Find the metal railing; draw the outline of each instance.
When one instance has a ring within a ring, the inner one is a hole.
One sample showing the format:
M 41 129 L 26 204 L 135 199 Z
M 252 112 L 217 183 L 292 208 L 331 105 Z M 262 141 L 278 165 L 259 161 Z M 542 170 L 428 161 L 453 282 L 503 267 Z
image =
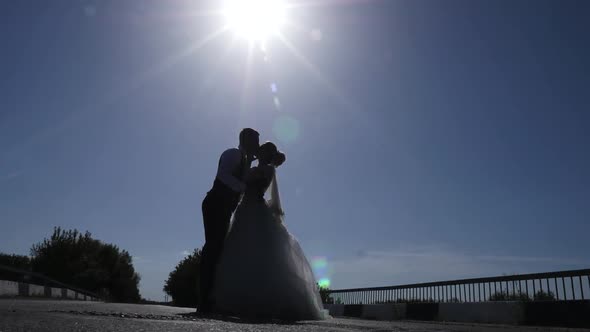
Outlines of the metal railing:
M 101 297 L 95 293 L 91 292 L 69 285 L 63 283 L 53 279 L 47 277 L 41 274 L 11 267 L 8 266 L 0 265 L 0 280 L 12 281 L 38 285 L 48 287 L 63 288 L 71 290 L 84 295 L 99 299 Z
M 411 284 L 395 286 L 363 288 L 332 290 L 326 291 L 329 303 L 354 304 L 397 303 L 428 302 L 434 303 L 445 302 L 476 302 L 499 301 L 536 301 L 553 300 L 557 301 L 578 300 L 584 300 L 590 298 L 590 269 L 577 270 L 481 278 Z

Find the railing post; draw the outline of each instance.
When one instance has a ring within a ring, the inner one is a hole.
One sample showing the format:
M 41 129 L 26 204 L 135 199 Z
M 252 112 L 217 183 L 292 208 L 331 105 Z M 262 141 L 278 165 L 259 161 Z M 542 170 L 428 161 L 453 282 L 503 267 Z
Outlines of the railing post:
M 573 279 L 573 277 L 570 277 L 572 292 L 573 300 L 576 300 L 575 291 Z
M 582 300 L 586 299 L 584 297 L 583 287 L 582 276 L 579 276 L 580 287 L 581 293 L 581 298 Z
M 476 284 L 478 285 L 478 302 L 481 302 L 481 285 L 480 283 Z
M 466 286 L 467 285 L 463 284 L 463 296 L 462 300 L 463 302 L 467 302 L 467 297 Z
M 508 297 L 509 299 L 511 295 L 510 290 L 510 286 L 509 281 L 505 281 L 506 289 L 506 293 Z

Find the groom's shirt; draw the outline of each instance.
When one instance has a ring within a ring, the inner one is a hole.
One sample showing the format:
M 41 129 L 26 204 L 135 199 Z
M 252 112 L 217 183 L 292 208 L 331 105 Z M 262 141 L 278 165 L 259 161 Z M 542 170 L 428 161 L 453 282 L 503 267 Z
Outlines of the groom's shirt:
M 235 192 L 240 193 L 245 192 L 246 185 L 238 175 L 243 175 L 247 169 L 246 155 L 242 151 L 236 148 L 232 148 L 223 152 L 220 158 L 216 178 Z

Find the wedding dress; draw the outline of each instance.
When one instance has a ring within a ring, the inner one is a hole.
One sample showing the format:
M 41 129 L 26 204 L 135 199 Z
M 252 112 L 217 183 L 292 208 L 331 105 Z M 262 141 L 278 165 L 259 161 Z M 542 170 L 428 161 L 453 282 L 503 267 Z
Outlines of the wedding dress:
M 226 239 L 219 263 L 217 267 L 212 295 L 216 310 L 237 316 L 296 321 L 301 320 L 318 320 L 330 317 L 323 308 L 317 285 L 311 267 L 295 237 L 289 233 L 284 224 L 274 166 L 260 166 L 251 169 L 247 182 L 247 190 L 234 215 L 231 227 Z M 271 200 L 265 201 L 264 196 L 272 181 Z

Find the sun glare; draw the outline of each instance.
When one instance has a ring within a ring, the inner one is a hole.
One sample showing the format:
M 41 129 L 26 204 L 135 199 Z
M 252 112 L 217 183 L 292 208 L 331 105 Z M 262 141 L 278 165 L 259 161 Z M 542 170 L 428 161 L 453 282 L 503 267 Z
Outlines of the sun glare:
M 226 0 L 223 9 L 223 11 L 228 27 L 242 37 L 254 42 L 264 42 L 270 37 L 278 33 L 285 20 L 285 5 L 284 1 L 278 0 Z

